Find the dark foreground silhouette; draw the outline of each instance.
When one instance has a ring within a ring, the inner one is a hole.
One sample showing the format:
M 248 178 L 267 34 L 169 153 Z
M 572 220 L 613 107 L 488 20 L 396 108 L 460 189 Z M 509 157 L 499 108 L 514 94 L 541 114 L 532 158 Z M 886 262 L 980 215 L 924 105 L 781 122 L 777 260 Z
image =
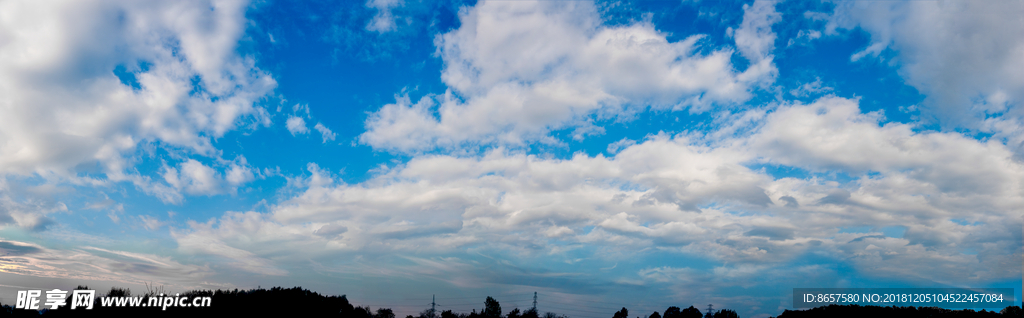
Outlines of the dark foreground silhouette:
M 889 307 L 846 305 L 842 306 L 836 305 L 831 305 L 798 311 L 786 310 L 776 318 L 841 317 L 889 317 L 912 318 L 976 318 L 989 317 L 993 318 L 1006 317 L 1022 317 L 1022 308 L 1017 306 L 1009 306 L 999 311 L 988 311 L 984 309 L 977 311 L 970 309 L 954 310 L 932 307 Z
M 0 317 L 112 317 L 123 316 L 146 317 L 183 317 L 192 315 L 207 316 L 213 315 L 251 317 L 331 317 L 354 318 L 397 318 L 390 308 L 378 308 L 375 312 L 368 307 L 353 306 L 345 296 L 325 296 L 299 287 L 243 290 L 197 290 L 173 295 L 159 290 L 133 296 L 141 298 L 140 304 L 151 304 L 150 299 L 165 299 L 169 296 L 186 298 L 190 300 L 200 297 L 210 297 L 209 307 L 146 306 L 130 307 L 102 306 L 100 297 L 132 297 L 131 290 L 116 287 L 105 293 L 97 291 L 93 307 L 90 311 L 83 308 L 69 309 L 72 302 L 70 294 L 65 300 L 66 304 L 55 310 L 37 310 L 14 309 L 12 304 L 4 304 L 0 310 Z M 805 310 L 785 310 L 778 318 L 841 317 L 927 317 L 931 318 L 1022 317 L 1021 307 L 1011 306 L 998 311 L 953 310 L 928 307 L 884 307 L 849 305 L 845 306 L 831 305 Z M 491 297 L 486 297 L 481 310 L 468 313 L 455 313 L 450 310 L 439 312 L 427 308 L 417 316 L 409 315 L 405 318 L 572 318 L 565 315 L 547 312 L 542 315 L 534 308 L 523 310 L 516 308 L 504 315 L 498 301 Z M 683 309 L 673 306 L 661 313 L 657 312 L 644 316 L 648 318 L 741 318 L 737 312 L 727 309 L 703 313 L 693 306 Z M 628 309 L 624 307 L 619 311 L 610 314 L 611 318 L 630 318 Z M 39 303 L 41 309 L 47 297 L 43 293 Z M 88 290 L 84 285 L 75 289 Z

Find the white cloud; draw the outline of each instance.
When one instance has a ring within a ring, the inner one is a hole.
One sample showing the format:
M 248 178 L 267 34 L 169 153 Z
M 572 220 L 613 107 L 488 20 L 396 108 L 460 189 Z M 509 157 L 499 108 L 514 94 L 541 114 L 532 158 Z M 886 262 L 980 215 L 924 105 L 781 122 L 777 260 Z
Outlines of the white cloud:
M 192 194 L 201 194 L 210 195 L 219 193 L 221 189 L 220 181 L 215 170 L 193 159 L 190 159 L 182 163 L 178 168 L 164 166 L 163 180 L 176 189 L 180 189 Z
M 150 216 L 144 215 L 139 215 L 138 218 L 142 223 L 143 227 L 151 231 L 157 230 L 165 225 L 165 222 L 161 221 L 158 219 Z
M 171 235 L 178 241 L 179 251 L 190 254 L 210 255 L 220 257 L 228 266 L 253 273 L 279 276 L 289 273 L 278 267 L 273 260 L 257 255 L 262 254 L 273 253 L 284 255 L 287 249 L 295 246 L 285 246 L 275 241 L 295 236 L 294 229 L 288 229 L 266 223 L 262 214 L 252 212 L 244 213 L 228 212 L 223 215 L 222 220 L 231 222 L 222 222 L 219 228 L 213 228 L 214 222 L 200 223 L 189 220 L 189 229 L 185 231 L 172 230 Z M 246 250 L 231 246 L 223 241 L 243 239 L 252 243 L 264 243 L 263 248 L 256 251 Z M 226 237 L 216 235 L 233 235 L 228 233 L 233 233 L 240 236 Z M 303 234 L 313 234 L 311 229 L 310 231 Z
M 246 166 L 235 164 L 233 162 L 228 170 L 225 179 L 227 182 L 236 187 L 254 180 L 254 175 L 251 168 Z
M 328 128 L 321 123 L 317 123 L 314 127 L 317 131 L 321 133 L 323 141 L 323 143 L 327 143 L 329 141 L 334 141 L 337 135 Z
M 440 156 L 414 159 L 407 164 L 365 184 L 353 185 L 321 180 L 327 177 L 314 165 L 310 166 L 311 174 L 304 183 L 309 187 L 297 196 L 273 207 L 273 213 L 231 213 L 222 218 L 198 225 L 191 232 L 178 234 L 179 240 L 193 235 L 251 252 L 262 258 L 277 253 L 291 254 L 298 250 L 314 258 L 343 252 L 386 253 L 397 250 L 441 253 L 468 246 L 495 244 L 503 249 L 523 250 L 532 253 L 544 253 L 532 246 L 544 246 L 544 236 L 579 242 L 580 227 L 588 224 L 614 227 L 603 221 L 615 217 L 619 210 L 627 210 L 659 223 L 650 233 L 660 241 L 681 245 L 685 240 L 674 236 L 701 232 L 698 223 L 673 221 L 680 205 L 690 207 L 717 198 L 723 202 L 762 205 L 767 196 L 748 192 L 767 180 L 736 164 L 724 153 L 710 153 L 685 145 L 684 141 L 659 138 L 623 151 L 616 160 L 580 156 L 568 161 L 544 160 L 529 156 L 495 152 L 484 158 L 475 159 Z M 510 235 L 510 231 L 535 231 L 540 231 L 537 237 Z M 644 189 L 624 190 L 618 188 L 634 182 Z M 673 156 L 678 160 L 651 160 L 653 156 Z M 683 219 L 700 218 L 697 212 L 686 212 Z M 755 184 L 724 187 L 720 184 L 751 183 Z M 653 167 L 661 173 L 642 173 Z M 242 237 L 259 238 L 253 241 L 238 239 Z
M 25 176 L 38 175 L 53 181 L 65 180 L 78 184 L 102 184 L 112 181 L 129 181 L 151 193 L 161 192 L 132 167 L 139 144 L 167 146 L 167 150 L 183 155 L 217 156 L 217 151 L 210 141 L 244 124 L 269 125 L 269 114 L 255 103 L 275 88 L 276 83 L 269 74 L 255 67 L 252 58 L 238 55 L 235 47 L 245 28 L 246 1 L 202 1 L 148 2 L 112 1 L 72 2 L 5 1 L 0 6 L 0 50 L 0 141 L 0 174 Z M 99 173 L 79 169 L 97 164 L 103 168 Z
M 855 100 L 827 97 L 810 104 L 785 104 L 770 112 L 758 112 L 750 122 L 752 135 L 708 134 L 657 135 L 619 150 L 614 157 L 577 155 L 567 160 L 545 159 L 498 149 L 478 157 L 418 156 L 361 184 L 345 184 L 311 164 L 309 176 L 294 183 L 306 189 L 271 208 L 269 213 L 231 213 L 178 234 L 178 239 L 214 240 L 226 246 L 251 252 L 255 270 L 269 266 L 298 266 L 282 254 L 298 259 L 329 257 L 346 253 L 369 255 L 407 251 L 437 256 L 479 249 L 498 254 L 566 256 L 573 246 L 590 245 L 601 252 L 589 257 L 611 260 L 657 251 L 710 258 L 731 265 L 721 270 L 740 278 L 777 269 L 807 253 L 821 253 L 881 277 L 904 277 L 953 284 L 994 281 L 1015 276 L 1011 260 L 1018 259 L 1019 216 L 1012 211 L 1024 204 L 1024 169 L 1005 146 L 996 142 L 981 142 L 953 133 L 918 133 L 901 123 L 878 126 L 879 114 L 862 114 Z M 745 165 L 764 163 L 795 167 L 823 175 L 806 178 L 775 178 Z M 885 226 L 906 228 L 903 236 L 886 237 Z M 823 173 L 847 173 L 853 181 L 837 181 Z M 859 233 L 843 232 L 843 228 L 869 228 Z M 978 250 L 978 256 L 962 253 L 964 248 Z M 964 275 L 962 268 L 975 268 Z
M 633 140 L 624 138 L 611 144 L 607 147 L 606 151 L 613 154 L 616 153 L 620 150 L 633 145 L 637 143 Z
M 286 127 L 292 135 L 305 134 L 309 132 L 304 119 L 300 117 L 290 116 L 286 122 Z
M 742 76 L 754 78 L 761 78 L 761 82 L 770 83 L 779 72 L 772 62 L 774 57 L 771 53 L 774 49 L 774 44 L 776 36 L 772 29 L 773 25 L 781 20 L 781 14 L 775 11 L 775 5 L 778 1 L 758 0 L 751 5 L 743 4 L 744 15 L 740 26 L 736 29 L 728 28 L 726 32 L 735 39 L 736 46 L 740 52 L 752 65 Z
M 1013 153 L 1002 144 L 994 141 L 982 142 L 953 133 L 914 132 L 911 125 L 891 122 L 879 127 L 880 113 L 861 114 L 855 100 L 825 97 L 809 105 L 794 105 L 780 108 L 770 115 L 759 133 L 750 139 L 750 146 L 759 154 L 774 163 L 804 168 L 813 171 L 840 170 L 856 174 L 872 171 L 884 173 L 902 174 L 933 186 L 939 193 L 964 195 L 969 193 L 1008 194 L 1021 190 L 1020 180 L 1024 180 L 1019 162 L 1012 160 Z
M 414 104 L 406 97 L 396 97 L 396 103 L 385 105 L 366 121 L 367 132 L 360 136 L 360 141 L 376 148 L 407 152 L 454 147 L 465 144 L 493 143 L 515 146 L 534 141 L 558 143 L 546 135 L 552 129 L 586 127 L 590 116 L 614 118 L 622 114 L 640 111 L 647 107 L 703 112 L 716 105 L 732 105 L 749 99 L 749 87 L 761 80 L 758 71 L 738 74 L 733 71 L 728 50 L 702 55 L 696 52 L 701 35 L 692 36 L 678 42 L 670 42 L 649 23 L 639 22 L 628 26 L 603 27 L 594 5 L 588 2 L 516 1 L 484 2 L 460 12 L 461 28 L 434 38 L 439 54 L 445 62 L 441 80 L 451 89 L 443 95 L 425 97 Z
M 1024 76 L 1019 70 L 1024 68 L 1024 28 L 1019 19 L 1021 11 L 1020 1 L 1000 0 L 979 2 L 954 0 L 950 1 L 873 2 L 861 1 L 838 1 L 827 31 L 834 33 L 837 28 L 861 28 L 871 34 L 871 44 L 851 57 L 854 61 L 868 56 L 882 57 L 881 52 L 887 49 L 893 50 L 900 74 L 927 97 L 921 113 L 925 119 L 935 119 L 947 129 L 959 127 L 989 132 L 1006 141 L 1020 153 L 1024 153 L 1024 128 L 1021 124 L 1024 114 Z
M 771 55 L 776 37 L 775 33 L 772 30 L 772 25 L 781 20 L 781 15 L 774 9 L 775 1 L 756 1 L 751 5 L 743 4 L 744 16 L 740 26 L 733 33 L 737 47 L 745 58 L 751 61 L 757 61 Z
M 397 30 L 396 17 L 392 14 L 392 9 L 403 5 L 405 1 L 399 0 L 367 0 L 366 7 L 375 9 L 378 11 L 366 26 L 367 30 L 381 33 L 385 33 Z
M 816 78 L 815 82 L 805 83 L 794 89 L 789 91 L 790 94 L 796 97 L 806 97 L 818 95 L 825 93 L 831 92 L 833 88 L 824 85 L 820 78 Z
M 286 121 L 286 129 L 294 136 L 302 134 L 308 134 L 310 130 L 307 125 L 306 118 L 312 118 L 310 113 L 309 106 L 304 104 L 296 104 L 293 108 L 293 115 L 289 115 Z M 313 128 L 314 129 L 321 134 L 324 143 L 335 140 L 338 135 L 322 124 L 318 122 Z
M 155 195 L 166 203 L 181 203 L 184 198 L 183 192 L 192 195 L 203 195 L 210 196 L 227 192 L 234 193 L 240 187 L 254 180 L 256 176 L 252 167 L 248 165 L 244 157 L 239 157 L 235 161 L 219 164 L 212 167 L 193 159 L 187 159 L 176 167 L 165 164 L 162 168 L 161 176 L 165 184 L 151 182 L 149 186 L 143 189 Z M 219 172 L 215 167 L 225 170 L 224 173 Z
M 47 214 L 67 212 L 68 208 L 64 203 L 56 200 L 45 194 L 32 196 L 33 189 L 26 189 L 18 183 L 11 184 L 5 179 L 0 178 L 0 225 L 14 224 L 20 227 L 34 231 L 42 231 L 55 223 Z M 28 193 L 30 199 L 24 199 Z
M 34 277 L 67 279 L 74 282 L 91 281 L 99 281 L 125 283 L 137 285 L 160 285 L 179 290 L 190 288 L 208 288 L 212 287 L 204 279 L 213 273 L 209 267 L 205 266 L 182 264 L 166 256 L 115 250 L 86 246 L 66 250 L 52 249 L 31 243 L 11 241 L 0 241 L 0 246 L 13 247 L 15 253 L 11 253 L 0 259 L 0 272 Z

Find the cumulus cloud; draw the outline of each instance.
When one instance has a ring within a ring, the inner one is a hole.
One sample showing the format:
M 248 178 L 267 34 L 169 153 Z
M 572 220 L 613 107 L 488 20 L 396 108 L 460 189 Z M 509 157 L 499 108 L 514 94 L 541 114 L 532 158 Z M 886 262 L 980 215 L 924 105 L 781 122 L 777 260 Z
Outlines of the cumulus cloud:
M 493 244 L 502 248 L 532 253 L 544 253 L 545 237 L 581 242 L 575 233 L 586 234 L 580 227 L 588 225 L 639 235 L 649 235 L 669 244 L 685 244 L 694 233 L 701 233 L 700 224 L 682 221 L 700 218 L 699 211 L 687 210 L 679 216 L 680 206 L 688 209 L 715 199 L 742 205 L 762 206 L 769 199 L 757 186 L 768 181 L 729 159 L 728 155 L 688 145 L 685 139 L 659 138 L 623 150 L 616 159 L 580 156 L 566 161 L 546 160 L 520 154 L 497 152 L 478 159 L 441 156 L 418 158 L 365 184 L 349 185 L 335 181 L 323 181 L 327 176 L 315 165 L 309 166 L 310 174 L 302 184 L 309 186 L 301 194 L 274 207 L 272 213 L 233 213 L 206 223 L 192 225 L 192 230 L 177 233 L 178 240 L 190 239 L 221 242 L 225 245 L 255 253 L 254 257 L 265 257 L 273 253 L 303 250 L 321 257 L 335 253 L 388 253 L 392 251 L 448 252 L 455 248 Z M 622 224 L 620 210 L 659 221 L 650 231 L 637 224 Z M 541 230 L 544 235 L 530 236 L 508 235 L 513 232 Z M 633 182 L 644 190 L 622 190 Z M 672 156 L 677 160 L 653 160 L 661 156 Z M 239 237 L 252 237 L 255 241 L 239 241 Z M 328 248 L 296 248 L 316 245 Z
M 879 126 L 877 114 L 861 114 L 855 100 L 827 97 L 810 104 L 788 103 L 749 122 L 752 134 L 709 143 L 703 139 L 720 134 L 655 135 L 633 145 L 622 143 L 614 157 L 577 155 L 569 159 L 544 159 L 499 148 L 477 157 L 438 155 L 416 157 L 365 182 L 353 185 L 342 183 L 312 164 L 302 184 L 306 189 L 264 212 L 231 213 L 175 234 L 177 239 L 217 242 L 233 249 L 203 251 L 228 256 L 248 251 L 239 267 L 255 272 L 289 264 L 282 254 L 316 258 L 349 253 L 372 255 L 405 251 L 441 255 L 469 249 L 524 256 L 570 257 L 573 246 L 588 245 L 602 251 L 587 257 L 617 259 L 661 251 L 709 258 L 732 265 L 722 270 L 739 276 L 771 272 L 808 253 L 824 254 L 881 277 L 904 277 L 948 283 L 987 282 L 1013 277 L 1019 255 L 1019 215 L 1014 215 L 1015 207 L 1024 204 L 1024 167 L 1012 159 L 1012 152 L 1000 143 L 973 140 L 954 133 L 916 132 L 897 122 Z M 837 181 L 823 176 L 808 179 L 776 178 L 748 167 L 752 164 L 778 164 L 819 172 L 837 172 L 852 175 L 852 181 Z M 893 236 L 885 227 L 906 227 L 905 234 Z M 979 251 L 977 255 L 962 254 L 964 247 Z
M 290 116 L 286 122 L 286 127 L 289 132 L 293 135 L 304 134 L 308 133 L 310 131 L 306 125 L 305 121 L 302 117 Z
M 664 34 L 645 22 L 613 27 L 603 26 L 594 5 L 588 2 L 516 1 L 484 2 L 460 12 L 461 27 L 435 38 L 438 53 L 446 64 L 440 77 L 450 89 L 446 94 L 427 96 L 414 103 L 404 96 L 374 112 L 366 122 L 367 131 L 359 137 L 361 142 L 380 149 L 407 152 L 454 147 L 467 144 L 492 143 L 514 146 L 536 141 L 558 143 L 546 135 L 552 129 L 589 127 L 588 117 L 612 118 L 649 107 L 702 112 L 716 105 L 732 105 L 750 99 L 750 86 L 760 81 L 761 70 L 751 69 L 743 73 L 735 72 L 730 62 L 731 50 L 721 50 L 703 54 L 697 53 L 702 35 L 694 35 L 677 42 L 668 42 Z
M 195 160 L 190 159 L 180 165 L 179 169 L 169 167 L 165 167 L 164 178 L 167 183 L 178 189 L 184 189 L 190 193 L 195 194 L 213 194 L 219 192 L 220 186 L 215 170 Z
M 312 119 L 312 116 L 308 105 L 304 104 L 297 104 L 292 107 L 292 113 L 285 122 L 286 129 L 294 136 L 296 136 L 310 133 L 306 120 L 307 118 Z M 320 133 L 324 144 L 330 141 L 334 141 L 337 136 L 333 131 L 318 121 L 313 129 Z
M 241 165 L 233 162 L 230 166 L 226 174 L 225 179 L 228 183 L 236 187 L 249 182 L 253 181 L 255 177 L 252 169 L 246 166 L 245 167 L 244 157 Z
M 1019 182 L 1024 175 L 1019 175 L 1020 162 L 1012 160 L 1013 153 L 1002 144 L 996 141 L 982 142 L 955 133 L 915 132 L 912 125 L 890 122 L 880 126 L 881 114 L 877 112 L 863 114 L 855 100 L 827 97 L 807 105 L 797 104 L 780 108 L 770 114 L 760 132 L 749 139 L 749 144 L 759 154 L 771 162 L 816 171 L 840 170 L 857 175 L 872 171 L 884 173 L 898 174 L 927 183 L 937 192 L 949 194 L 1009 194 L 1021 190 Z
M 6 1 L 0 4 L 0 53 L 0 154 L 0 174 L 27 176 L 35 175 L 82 184 L 101 184 L 111 181 L 130 181 L 152 193 L 156 192 L 148 177 L 138 175 L 132 167 L 136 151 L 140 144 L 163 146 L 182 155 L 217 156 L 211 140 L 243 125 L 269 125 L 268 113 L 255 103 L 277 86 L 272 77 L 255 66 L 252 59 L 238 54 L 235 47 L 245 28 L 245 1 L 196 1 L 169 2 L 106 1 L 86 2 L 54 2 L 43 5 L 35 1 Z M 187 170 L 193 177 L 195 190 L 202 192 L 201 170 Z M 80 167 L 98 165 L 103 168 L 98 174 Z M 199 167 L 191 164 L 182 168 Z
M 180 203 L 184 198 L 183 194 L 210 196 L 229 192 L 234 193 L 238 188 L 249 182 L 255 180 L 256 176 L 252 167 L 248 165 L 244 157 L 240 157 L 234 161 L 221 164 L 208 165 L 194 159 L 188 159 L 176 166 L 164 165 L 161 174 L 164 184 L 154 183 L 145 189 L 167 203 Z M 221 173 L 217 168 L 225 170 Z
M 925 94 L 926 98 L 922 113 L 927 118 L 936 120 L 946 128 L 964 128 L 989 132 L 1008 142 L 1019 152 L 1024 151 L 1024 107 L 1020 107 L 1024 101 L 1024 78 L 1018 70 L 1024 69 L 1024 38 L 1018 35 L 1024 33 L 1024 25 L 1019 20 L 1021 9 L 1019 1 L 997 0 L 978 3 L 970 1 L 915 2 L 866 2 L 860 1 L 838 2 L 827 30 L 834 34 L 838 28 L 859 28 L 871 34 L 871 44 L 850 58 L 856 60 L 871 57 L 885 58 L 880 53 L 888 49 L 894 51 L 896 64 L 909 84 Z
M 778 72 L 772 61 L 773 57 L 772 53 L 776 36 L 772 29 L 773 25 L 781 20 L 781 15 L 774 9 L 777 1 L 757 0 L 751 5 L 743 4 L 744 14 L 743 19 L 738 29 L 728 28 L 726 33 L 734 38 L 736 46 L 742 55 L 751 63 L 750 70 L 744 74 L 750 77 L 763 77 L 763 82 L 770 82 Z

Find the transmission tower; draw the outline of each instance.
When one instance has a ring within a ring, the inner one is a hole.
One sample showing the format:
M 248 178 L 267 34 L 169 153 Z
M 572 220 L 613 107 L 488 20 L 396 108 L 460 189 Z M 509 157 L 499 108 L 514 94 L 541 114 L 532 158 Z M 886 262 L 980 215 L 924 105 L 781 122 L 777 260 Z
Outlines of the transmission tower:
M 709 304 L 708 307 L 707 311 L 705 314 L 705 318 L 713 318 L 714 316 L 713 312 L 713 308 L 712 304 Z
M 432 295 L 432 300 L 430 314 L 430 318 L 434 318 L 436 316 L 435 313 L 436 299 L 436 295 Z
M 533 298 L 533 307 L 534 311 L 536 311 L 537 299 L 537 292 L 535 292 Z

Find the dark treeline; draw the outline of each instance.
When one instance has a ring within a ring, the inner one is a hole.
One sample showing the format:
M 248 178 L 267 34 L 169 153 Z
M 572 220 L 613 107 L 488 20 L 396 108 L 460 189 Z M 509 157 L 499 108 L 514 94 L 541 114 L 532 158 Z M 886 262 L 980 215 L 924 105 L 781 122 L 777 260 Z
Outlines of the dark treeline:
M 14 309 L 12 304 L 1 304 L 0 317 L 103 317 L 120 316 L 179 317 L 189 315 L 260 316 L 370 318 L 397 318 L 390 308 L 380 308 L 373 310 L 369 307 L 353 306 L 345 296 L 325 296 L 299 287 L 243 290 L 200 290 L 170 295 L 160 290 L 147 292 L 135 297 L 142 297 L 142 304 L 148 304 L 150 298 L 157 298 L 161 295 L 194 299 L 198 297 L 211 297 L 210 307 L 167 307 L 165 311 L 160 307 L 103 307 L 100 301 L 101 297 L 132 297 L 130 289 L 115 288 L 102 295 L 98 290 L 93 309 L 70 309 L 70 291 L 65 305 L 55 310 L 36 310 Z M 849 305 L 845 306 L 832 305 L 805 310 L 786 310 L 777 318 L 838 317 L 928 317 L 932 318 L 949 317 L 965 318 L 972 317 L 1022 317 L 1021 307 L 1011 306 L 999 311 L 953 310 L 929 307 L 884 307 Z M 572 318 L 565 315 L 549 312 L 541 314 L 534 308 L 522 310 L 515 308 L 504 314 L 499 301 L 487 296 L 479 312 L 474 309 L 468 313 L 456 313 L 450 310 L 436 312 L 428 308 L 415 316 L 409 315 L 404 318 Z M 733 310 L 725 309 L 703 313 L 693 306 L 683 309 L 673 306 L 661 313 L 657 312 L 644 316 L 648 318 L 740 318 L 739 314 Z M 608 318 L 629 318 L 629 310 L 624 307 Z M 43 308 L 45 293 L 38 304 Z M 88 290 L 87 286 L 80 286 L 76 289 Z
M 675 306 L 671 306 L 664 311 L 664 314 L 660 314 L 656 311 L 649 315 L 648 318 L 739 318 L 739 315 L 735 311 L 728 309 L 724 309 L 717 311 L 711 311 L 702 314 L 700 310 L 692 306 L 685 309 L 681 309 Z M 628 318 L 628 310 L 624 307 L 612 317 L 614 318 Z
M 379 316 L 369 313 L 368 307 L 354 307 L 345 296 L 325 296 L 298 287 L 288 288 L 275 287 L 270 289 L 232 290 L 198 290 L 181 293 L 166 294 L 160 297 L 160 291 L 152 291 L 139 295 L 132 295 L 131 290 L 115 287 L 105 293 L 97 290 L 93 308 L 89 311 L 83 308 L 69 309 L 72 301 L 70 292 L 65 300 L 66 304 L 55 310 L 44 309 L 39 311 L 14 308 L 14 304 L 4 304 L 0 310 L 0 317 L 112 317 L 119 316 L 150 317 L 182 317 L 188 315 L 222 315 L 228 317 L 241 315 L 251 317 L 268 316 L 291 317 L 297 315 L 319 317 L 373 318 L 394 318 L 393 313 L 389 316 Z M 210 307 L 166 307 L 166 311 L 159 307 L 102 307 L 99 298 L 104 297 L 123 297 L 138 296 L 143 298 L 141 304 L 149 304 L 149 298 L 184 297 L 191 299 L 198 297 L 211 297 Z M 40 308 L 44 308 L 45 294 L 43 294 L 39 303 Z M 78 286 L 77 290 L 89 290 L 84 286 Z
M 971 309 L 953 310 L 934 307 L 890 307 L 847 305 L 830 305 L 804 310 L 785 310 L 778 318 L 842 317 L 869 317 L 936 318 L 976 318 L 1022 317 L 1022 307 L 1014 306 L 1009 306 L 999 311 L 988 311 L 984 309 L 977 311 Z

